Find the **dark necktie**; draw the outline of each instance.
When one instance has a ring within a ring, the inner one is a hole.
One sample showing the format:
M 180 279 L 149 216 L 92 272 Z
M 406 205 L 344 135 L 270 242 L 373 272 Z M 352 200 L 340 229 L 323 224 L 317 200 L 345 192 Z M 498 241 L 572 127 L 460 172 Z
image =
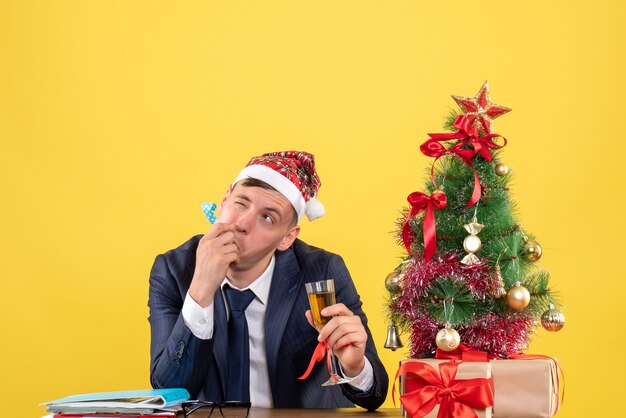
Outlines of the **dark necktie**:
M 228 323 L 228 380 L 226 394 L 226 401 L 250 401 L 249 384 L 249 339 L 248 328 L 245 314 L 245 310 L 255 297 L 254 293 L 250 290 L 242 291 L 237 290 L 225 285 L 224 290 L 230 310 L 230 317 Z

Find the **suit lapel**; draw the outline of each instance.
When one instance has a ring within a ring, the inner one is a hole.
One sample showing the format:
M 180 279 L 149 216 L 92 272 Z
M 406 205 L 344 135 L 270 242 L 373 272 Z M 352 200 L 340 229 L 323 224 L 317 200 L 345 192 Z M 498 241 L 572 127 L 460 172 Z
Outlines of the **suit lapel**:
M 227 370 L 227 354 L 228 344 L 227 321 L 227 317 L 225 305 L 222 292 L 218 290 L 215 295 L 214 304 L 214 344 L 213 351 L 219 372 L 219 376 L 222 384 L 222 391 L 224 391 L 227 386 L 226 380 L 228 375 Z M 225 396 L 224 392 L 221 396 Z
M 291 248 L 283 252 L 276 252 L 276 261 L 265 317 L 265 341 L 268 369 L 271 385 L 274 386 L 277 371 L 278 353 L 283 334 L 288 320 L 291 314 L 293 305 L 296 299 L 302 285 L 302 276 L 296 258 Z

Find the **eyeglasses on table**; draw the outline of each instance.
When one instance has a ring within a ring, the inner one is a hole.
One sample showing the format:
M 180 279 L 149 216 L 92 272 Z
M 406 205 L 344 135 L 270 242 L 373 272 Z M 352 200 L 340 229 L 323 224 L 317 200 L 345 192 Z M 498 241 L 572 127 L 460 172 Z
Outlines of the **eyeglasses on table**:
M 205 418 L 248 418 L 251 402 L 228 401 L 224 402 L 216 402 L 196 400 L 188 401 L 182 403 L 183 412 L 185 417 L 189 417 L 193 413 L 198 410 L 206 410 L 208 413 Z M 219 415 L 216 411 L 219 411 Z

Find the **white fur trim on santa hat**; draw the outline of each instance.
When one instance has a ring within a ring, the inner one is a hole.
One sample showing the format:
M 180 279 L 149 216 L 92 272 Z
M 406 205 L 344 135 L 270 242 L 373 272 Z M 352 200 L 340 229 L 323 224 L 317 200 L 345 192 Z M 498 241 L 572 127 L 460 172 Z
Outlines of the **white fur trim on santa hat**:
M 324 215 L 325 213 L 325 209 L 322 203 L 315 198 L 310 198 L 305 205 L 305 212 L 310 222 Z
M 262 164 L 255 164 L 246 167 L 241 171 L 233 183 L 233 187 L 239 181 L 246 178 L 254 178 L 265 182 L 270 185 L 287 198 L 294 208 L 297 214 L 299 223 L 305 213 L 305 201 L 300 190 L 287 178 L 278 172 Z

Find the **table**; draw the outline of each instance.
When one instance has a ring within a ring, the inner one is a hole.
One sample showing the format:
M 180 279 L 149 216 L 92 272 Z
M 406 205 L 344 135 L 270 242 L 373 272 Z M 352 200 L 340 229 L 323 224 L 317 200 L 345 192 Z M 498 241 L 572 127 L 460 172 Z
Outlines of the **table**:
M 363 409 L 359 408 L 323 409 L 311 409 L 307 408 L 299 409 L 277 409 L 251 408 L 249 418 L 285 418 L 289 417 L 302 418 L 322 418 L 326 417 L 331 418 L 335 417 L 372 418 L 384 418 L 388 417 L 401 418 L 400 409 L 380 409 L 374 412 L 370 413 Z M 197 411 L 190 416 L 193 418 L 206 418 L 206 412 Z M 221 418 L 218 410 L 217 412 L 217 418 Z M 212 418 L 216 417 L 215 412 Z

